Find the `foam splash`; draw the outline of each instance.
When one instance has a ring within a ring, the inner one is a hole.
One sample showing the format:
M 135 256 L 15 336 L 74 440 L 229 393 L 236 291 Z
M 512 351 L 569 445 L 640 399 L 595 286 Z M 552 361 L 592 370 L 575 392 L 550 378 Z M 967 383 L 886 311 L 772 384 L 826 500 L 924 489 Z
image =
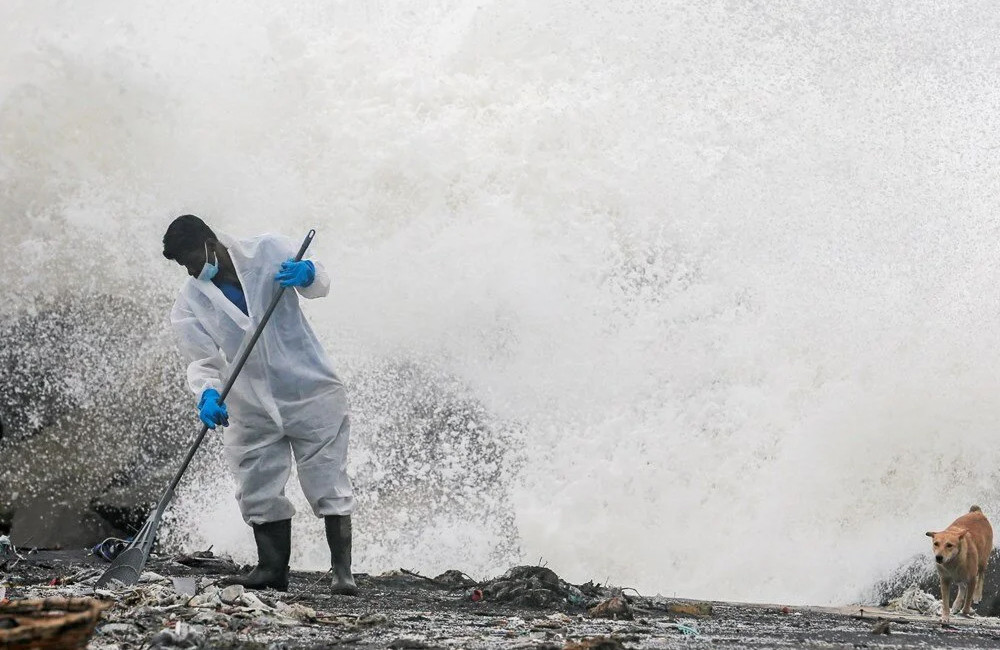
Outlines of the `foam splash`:
M 20 4 L 0 20 L 0 56 L 10 63 L 0 77 L 0 277 L 10 292 L 0 314 L 9 314 L 39 295 L 102 290 L 163 305 L 183 276 L 159 257 L 159 239 L 170 217 L 188 210 L 237 235 L 275 229 L 294 237 L 316 226 L 315 255 L 327 261 L 337 279 L 332 297 L 305 307 L 347 381 L 390 360 L 427 363 L 456 381 L 522 449 L 523 462 L 505 490 L 522 559 L 543 559 L 568 580 L 607 579 L 647 591 L 729 599 L 829 602 L 855 598 L 878 576 L 923 547 L 923 530 L 950 521 L 974 502 L 997 512 L 996 390 L 1000 305 L 995 196 L 998 156 L 993 65 L 993 20 L 974 6 L 944 14 L 937 3 L 917 2 L 895 10 L 673 3 L 502 2 L 198 3 Z M 461 547 L 462 569 L 486 572 L 503 569 L 486 540 L 497 526 L 467 525 L 444 512 L 421 530 L 408 528 L 413 555 L 382 544 L 357 569 L 448 567 Z M 220 465 L 206 465 L 177 507 L 213 513 L 188 534 L 245 555 L 250 551 Z M 320 526 L 297 525 L 297 563 L 322 562 Z M 390 518 L 359 527 L 359 541 L 389 538 L 400 521 Z M 365 448 L 355 447 L 354 469 L 365 468 Z

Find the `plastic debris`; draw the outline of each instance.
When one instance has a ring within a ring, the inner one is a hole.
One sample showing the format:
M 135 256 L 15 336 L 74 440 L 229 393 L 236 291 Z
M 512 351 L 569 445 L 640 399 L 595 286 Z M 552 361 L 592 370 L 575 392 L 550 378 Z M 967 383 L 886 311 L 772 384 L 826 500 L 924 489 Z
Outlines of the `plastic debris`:
M 174 591 L 176 594 L 184 596 L 194 596 L 197 592 L 197 583 L 195 577 L 171 577 Z
M 221 592 L 218 588 L 213 585 L 208 587 L 201 593 L 194 596 L 187 601 L 186 606 L 196 608 L 203 607 L 216 608 L 221 607 L 223 603 L 220 596 Z
M 166 584 L 170 582 L 170 580 L 164 576 L 151 571 L 145 571 L 140 575 L 139 582 L 140 584 L 149 583 L 155 583 Z
M 700 635 L 699 631 L 697 629 L 693 624 L 680 622 L 676 622 L 671 625 L 685 636 L 689 636 L 696 637 Z
M 92 554 L 106 561 L 111 562 L 127 548 L 132 539 L 125 539 L 109 537 L 96 545 L 90 550 Z
M 166 629 L 154 635 L 150 641 L 150 649 L 167 648 L 189 648 L 200 647 L 203 643 L 203 635 L 199 629 L 194 626 L 178 621 L 175 625 L 173 629 Z
M 914 612 L 927 616 L 939 616 L 941 613 L 941 602 L 920 588 L 919 584 L 914 583 L 905 589 L 901 596 L 889 601 L 888 608 L 892 610 Z
M 258 596 L 251 592 L 245 592 L 240 599 L 240 603 L 253 611 L 270 611 L 273 609 L 261 600 Z
M 220 594 L 220 598 L 223 603 L 229 604 L 233 604 L 239 600 L 245 593 L 245 586 L 240 584 L 236 584 L 225 587 Z

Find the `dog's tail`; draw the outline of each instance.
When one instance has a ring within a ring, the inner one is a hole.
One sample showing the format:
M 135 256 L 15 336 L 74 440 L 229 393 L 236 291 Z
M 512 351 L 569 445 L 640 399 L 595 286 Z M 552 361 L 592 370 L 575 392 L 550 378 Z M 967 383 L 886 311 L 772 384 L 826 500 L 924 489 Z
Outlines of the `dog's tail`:
M 972 505 L 970 508 L 969 512 L 982 512 L 980 507 L 977 505 Z

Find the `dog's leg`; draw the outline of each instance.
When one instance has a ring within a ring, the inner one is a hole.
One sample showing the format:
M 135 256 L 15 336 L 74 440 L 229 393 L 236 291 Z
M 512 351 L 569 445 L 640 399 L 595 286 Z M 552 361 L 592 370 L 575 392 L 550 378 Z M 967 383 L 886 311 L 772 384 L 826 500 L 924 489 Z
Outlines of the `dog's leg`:
M 974 596 L 974 604 L 978 605 L 981 602 L 983 590 L 985 574 L 985 567 L 981 567 L 979 572 L 977 578 L 976 588 Z
M 973 598 L 978 586 L 978 575 L 971 578 L 967 587 L 965 600 L 962 612 L 964 616 L 968 617 L 971 616 Z
M 967 585 L 964 583 L 959 583 L 955 599 L 950 610 L 952 614 L 956 614 L 963 607 L 967 592 Z
M 941 598 L 942 603 L 941 607 L 942 621 L 944 623 L 948 623 L 950 619 L 950 590 L 951 586 L 950 581 L 944 576 L 940 574 Z

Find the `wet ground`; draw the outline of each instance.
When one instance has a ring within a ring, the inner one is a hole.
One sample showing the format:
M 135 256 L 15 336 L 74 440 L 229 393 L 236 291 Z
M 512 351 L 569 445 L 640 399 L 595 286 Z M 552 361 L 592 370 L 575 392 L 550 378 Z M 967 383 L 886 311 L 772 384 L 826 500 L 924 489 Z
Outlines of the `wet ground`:
M 91 648 L 369 648 L 595 649 L 632 648 L 972 648 L 1000 647 L 1000 618 L 958 619 L 945 628 L 934 618 L 857 606 L 827 608 L 686 601 L 645 597 L 626 591 L 629 621 L 590 617 L 587 606 L 614 592 L 605 588 L 583 585 L 581 593 L 540 607 L 491 601 L 489 585 L 460 584 L 461 576 L 429 578 L 398 571 L 377 576 L 357 575 L 362 594 L 355 598 L 327 594 L 327 575 L 294 571 L 288 593 L 266 590 L 258 592 L 218 591 L 212 583 L 230 567 L 221 559 L 195 560 L 196 567 L 178 563 L 175 558 L 153 558 L 139 585 L 113 592 L 94 589 L 90 584 L 106 565 L 98 559 L 71 552 L 39 552 L 6 564 L 6 596 L 12 599 L 67 595 L 94 595 L 112 602 L 90 643 Z M 478 603 L 472 600 L 477 586 L 486 595 Z M 194 586 L 196 596 L 177 594 Z M 527 595 L 545 600 L 541 589 Z M 587 603 L 573 596 L 584 592 Z

